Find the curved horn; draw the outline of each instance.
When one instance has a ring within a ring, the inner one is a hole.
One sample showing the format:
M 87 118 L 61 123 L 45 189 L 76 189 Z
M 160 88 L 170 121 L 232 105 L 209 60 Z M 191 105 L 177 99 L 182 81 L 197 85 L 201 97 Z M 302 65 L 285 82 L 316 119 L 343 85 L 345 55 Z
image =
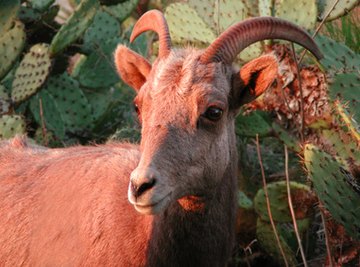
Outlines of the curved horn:
M 164 16 L 160 11 L 156 10 L 150 10 L 140 17 L 140 18 L 136 23 L 133 29 L 132 33 L 130 37 L 130 42 L 132 42 L 142 33 L 146 31 L 151 30 L 155 32 L 159 35 L 159 57 L 161 58 L 166 56 L 170 53 L 171 47 L 171 40 L 167 23 Z
M 253 43 L 267 39 L 282 39 L 294 42 L 301 45 L 314 54 L 317 59 L 321 59 L 323 56 L 316 44 L 310 35 L 295 24 L 282 19 L 271 17 L 258 17 L 245 20 L 234 25 L 221 34 L 203 53 L 200 59 L 202 63 L 217 62 L 224 62 L 230 64 L 241 51 Z

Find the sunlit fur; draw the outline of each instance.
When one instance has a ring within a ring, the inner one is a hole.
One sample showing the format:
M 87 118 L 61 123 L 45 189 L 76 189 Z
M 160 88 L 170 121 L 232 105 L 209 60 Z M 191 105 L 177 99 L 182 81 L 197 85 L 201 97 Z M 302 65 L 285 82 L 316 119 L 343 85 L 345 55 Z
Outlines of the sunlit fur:
M 231 66 L 220 63 L 201 64 L 198 59 L 202 51 L 192 49 L 174 50 L 166 57 L 156 60 L 152 65 L 142 57 L 120 45 L 115 54 L 116 67 L 124 81 L 133 86 L 137 93 L 135 101 L 139 107 L 142 126 L 142 137 L 140 146 L 114 143 L 95 146 L 78 146 L 61 149 L 48 149 L 27 144 L 25 139 L 18 138 L 0 145 L 0 265 L 15 266 L 225 266 L 233 247 L 237 186 L 236 178 L 237 160 L 234 126 L 234 119 L 241 104 L 251 101 L 274 81 L 277 64 L 273 56 L 265 56 L 243 67 L 247 73 L 234 71 Z M 136 197 L 129 185 L 144 183 L 149 176 L 156 177 L 156 184 Z M 202 116 L 208 107 L 214 105 L 223 109 L 223 115 L 219 121 L 213 122 Z M 259 89 L 257 83 L 264 87 Z

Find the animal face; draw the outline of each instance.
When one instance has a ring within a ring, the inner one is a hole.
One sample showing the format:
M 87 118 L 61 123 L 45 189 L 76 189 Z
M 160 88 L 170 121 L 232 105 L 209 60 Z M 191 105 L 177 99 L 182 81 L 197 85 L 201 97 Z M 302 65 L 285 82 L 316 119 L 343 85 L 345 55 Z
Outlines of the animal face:
M 115 61 L 117 69 L 122 79 L 136 90 L 137 94 L 134 102 L 142 127 L 142 138 L 140 146 L 142 155 L 138 166 L 131 174 L 128 193 L 129 200 L 140 213 L 153 214 L 163 212 L 168 205 L 180 199 L 192 197 L 206 199 L 210 198 L 223 178 L 231 160 L 234 160 L 235 143 L 234 120 L 240 106 L 251 101 L 264 92 L 275 81 L 278 67 L 276 58 L 271 55 L 262 56 L 246 64 L 238 72 L 231 67 L 231 60 L 248 44 L 268 37 L 269 33 L 265 32 L 260 36 L 252 37 L 243 44 L 237 30 L 242 27 L 249 32 L 248 26 L 236 25 L 217 39 L 214 44 L 204 51 L 190 48 L 186 49 L 171 49 L 170 39 L 165 19 L 161 13 L 153 10 L 145 14 L 135 25 L 131 39 L 133 39 L 142 32 L 151 29 L 159 32 L 159 56 L 152 65 L 141 56 L 121 45 L 115 51 Z M 310 36 L 300 43 L 315 49 L 316 45 L 307 43 Z M 285 23 L 290 30 L 304 33 L 301 30 Z M 280 26 L 276 26 L 279 21 L 275 20 L 275 28 Z M 281 37 L 284 31 L 278 31 Z

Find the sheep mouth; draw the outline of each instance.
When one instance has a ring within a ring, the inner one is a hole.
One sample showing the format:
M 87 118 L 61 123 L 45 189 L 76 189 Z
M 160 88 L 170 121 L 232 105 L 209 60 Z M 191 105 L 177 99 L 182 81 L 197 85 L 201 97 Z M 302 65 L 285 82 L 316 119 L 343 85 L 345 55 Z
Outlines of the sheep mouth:
M 154 203 L 148 204 L 146 205 L 137 203 L 133 203 L 134 206 L 137 211 L 142 214 L 147 215 L 152 215 L 161 213 L 168 205 L 170 203 L 171 197 L 171 193 L 169 193 L 159 200 Z

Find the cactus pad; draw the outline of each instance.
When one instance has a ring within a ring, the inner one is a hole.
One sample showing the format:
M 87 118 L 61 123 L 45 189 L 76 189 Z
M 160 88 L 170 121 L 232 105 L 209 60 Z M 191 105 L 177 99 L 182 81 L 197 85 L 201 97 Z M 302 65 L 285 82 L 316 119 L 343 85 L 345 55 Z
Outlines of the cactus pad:
M 2 0 L 0 3 L 0 30 L 1 36 L 13 26 L 14 21 L 17 17 L 18 12 L 20 8 L 20 1 L 18 0 Z
M 5 76 L 14 64 L 23 49 L 25 42 L 25 35 L 24 26 L 20 21 L 16 21 L 12 29 L 4 33 L 0 37 L 0 80 Z
M 40 11 L 44 11 L 50 7 L 55 1 L 56 0 L 29 0 L 30 3 L 33 8 Z
M 172 38 L 175 43 L 184 43 L 188 42 L 196 44 L 204 45 L 208 45 L 215 39 L 216 35 L 212 30 L 197 13 L 195 10 L 185 3 L 175 3 L 168 6 L 165 13 L 165 16 L 169 25 L 170 34 Z
M 308 171 L 314 186 L 314 188 L 319 198 L 330 212 L 335 220 L 342 224 L 348 233 L 353 237 L 360 240 L 360 214 L 358 210 L 360 206 L 360 194 L 355 189 L 352 183 L 355 179 L 350 173 L 345 170 L 341 164 L 328 154 L 311 144 L 306 144 L 304 152 L 304 157 L 305 165 Z
M 125 1 L 116 5 L 110 6 L 103 6 L 103 9 L 111 15 L 116 18 L 121 22 L 122 22 L 128 17 L 138 4 L 139 0 L 128 0 L 126 1 Z
M 236 122 L 236 132 L 238 135 L 245 136 L 255 137 L 257 133 L 260 136 L 268 136 L 271 131 L 271 126 L 270 126 L 267 113 L 260 111 L 254 111 L 247 115 L 241 115 L 237 117 Z
M 337 72 L 344 72 L 344 70 L 349 71 L 358 71 L 360 68 L 360 55 L 356 54 L 350 49 L 346 46 L 331 39 L 324 36 L 318 35 L 314 38 L 317 44 L 324 55 L 324 58 L 320 61 L 322 65 L 329 70 Z
M 92 88 L 98 88 L 110 86 L 119 81 L 119 77 L 115 70 L 112 58 L 117 42 L 118 44 L 121 40 L 117 37 L 109 40 L 104 44 L 102 45 L 102 49 L 98 49 L 92 52 L 84 61 L 80 67 L 77 78 L 81 85 L 85 87 Z
M 317 6 L 315 0 L 276 0 L 275 3 L 275 16 L 281 18 L 294 22 L 294 23 L 307 29 L 312 29 L 315 25 L 317 17 Z
M 342 103 L 347 106 L 347 108 L 355 121 L 360 122 L 360 74 L 356 72 L 348 72 L 350 73 L 337 74 L 332 81 L 329 82 L 329 94 L 330 98 L 334 101 L 337 99 Z
M 54 37 L 51 43 L 50 48 L 50 54 L 56 54 L 63 50 L 69 45 L 80 37 L 91 23 L 95 15 L 98 8 L 99 8 L 99 4 L 97 0 L 83 0 L 79 6 L 77 7 L 75 11 L 68 20 L 66 24 L 63 25 Z
M 285 180 L 284 181 L 276 182 L 267 185 L 267 189 L 269 197 L 270 204 L 272 216 L 275 222 L 291 222 L 292 220 L 288 203 L 287 189 Z M 308 186 L 295 182 L 290 182 L 291 192 L 295 215 L 297 219 L 301 219 L 306 218 L 309 214 L 313 205 L 313 197 Z M 255 210 L 259 215 L 261 219 L 265 221 L 269 221 L 269 216 L 268 214 L 264 189 L 260 189 L 257 193 L 254 199 Z
M 41 86 L 45 81 L 50 71 L 51 63 L 48 45 L 44 44 L 37 44 L 30 48 L 30 50 L 24 57 L 17 69 L 15 75 L 12 86 L 12 98 L 15 103 L 21 102 L 28 98 L 39 90 Z
M 280 263 L 284 263 L 284 260 L 279 248 L 273 229 L 270 223 L 262 221 L 260 218 L 258 218 L 256 228 L 256 232 L 257 238 L 262 247 L 275 259 Z M 291 248 L 288 244 L 285 239 L 280 233 L 280 225 L 276 226 L 279 237 L 281 246 L 285 254 L 285 256 L 290 266 L 297 266 L 297 261 L 294 253 Z
M 338 2 L 335 7 L 327 18 L 326 21 L 330 21 L 335 19 L 347 13 L 359 3 L 359 1 L 357 0 L 348 0 L 344 1 L 338 1 Z M 331 0 L 320 0 L 319 3 L 319 8 L 320 12 L 319 21 L 322 21 L 327 13 L 329 12 L 335 1 Z
M 0 140 L 3 139 L 8 139 L 13 137 L 17 134 L 24 134 L 26 130 L 26 124 L 22 117 L 18 115 L 4 115 L 0 117 Z
M 10 110 L 10 106 L 11 106 L 10 102 L 10 98 L 5 87 L 4 86 L 0 84 L 0 115 L 8 113 Z
M 31 99 L 30 107 L 35 119 L 40 126 L 42 124 L 42 120 L 40 116 L 40 109 L 39 100 L 41 97 L 44 112 L 44 118 L 46 127 L 55 133 L 59 138 L 63 139 L 67 133 L 82 135 L 86 135 L 86 132 L 92 127 L 93 119 L 91 108 L 88 101 L 84 95 L 77 82 L 66 74 L 50 77 L 43 89 L 35 97 Z
M 86 31 L 84 35 L 84 50 L 87 52 L 95 50 L 103 47 L 107 43 L 109 39 L 114 39 L 114 37 L 120 36 L 120 25 L 118 21 L 114 17 L 103 11 L 98 11 L 95 16 L 93 21 L 89 27 Z

